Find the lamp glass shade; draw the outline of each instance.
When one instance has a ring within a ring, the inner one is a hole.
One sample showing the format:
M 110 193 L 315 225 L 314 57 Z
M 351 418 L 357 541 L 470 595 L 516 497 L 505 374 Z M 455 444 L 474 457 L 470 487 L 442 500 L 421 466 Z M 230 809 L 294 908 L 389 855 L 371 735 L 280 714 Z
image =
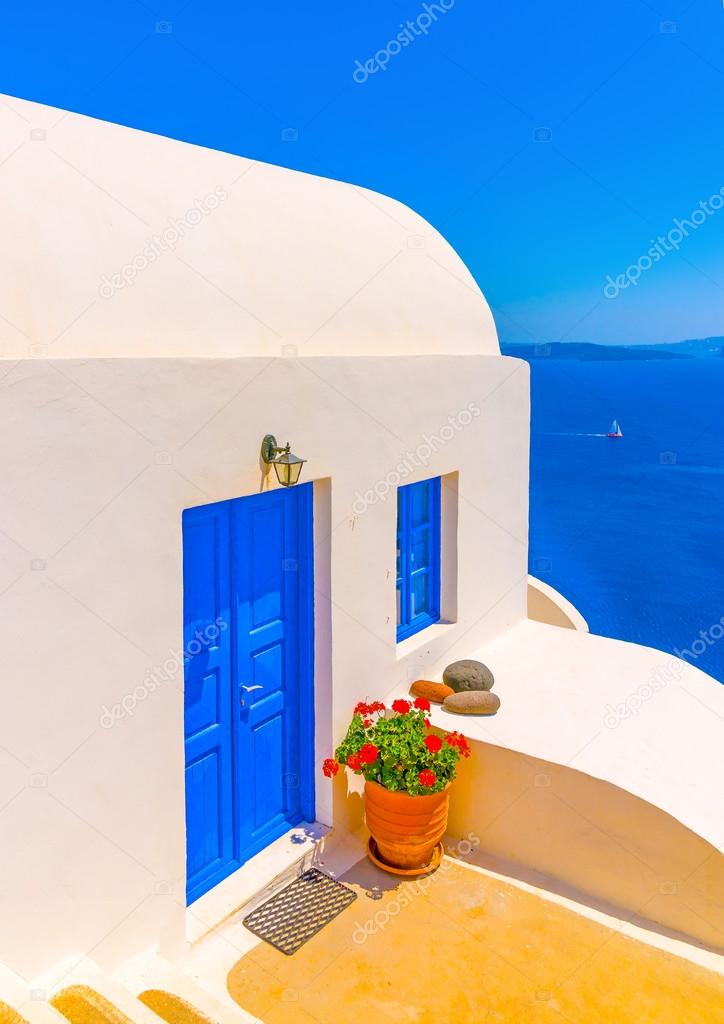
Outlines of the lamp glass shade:
M 306 460 L 298 457 L 292 453 L 285 453 L 273 462 L 278 481 L 283 486 L 287 487 L 295 485 L 298 481 L 301 473 L 302 467 Z

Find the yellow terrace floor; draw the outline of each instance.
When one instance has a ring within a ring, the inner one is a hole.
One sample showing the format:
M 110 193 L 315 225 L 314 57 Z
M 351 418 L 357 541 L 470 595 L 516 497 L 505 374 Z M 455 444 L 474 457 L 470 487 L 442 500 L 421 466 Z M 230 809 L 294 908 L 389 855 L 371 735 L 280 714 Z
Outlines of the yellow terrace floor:
M 228 989 L 235 1002 L 268 1024 L 469 1024 L 487 1022 L 545 1024 L 722 1024 L 724 1020 L 724 978 L 670 953 L 635 940 L 547 899 L 446 858 L 440 870 L 429 879 L 399 884 L 360 863 L 342 879 L 360 894 L 355 902 L 290 958 L 264 943 L 254 947 L 229 973 Z M 375 884 L 388 886 L 378 901 L 367 898 L 366 891 Z

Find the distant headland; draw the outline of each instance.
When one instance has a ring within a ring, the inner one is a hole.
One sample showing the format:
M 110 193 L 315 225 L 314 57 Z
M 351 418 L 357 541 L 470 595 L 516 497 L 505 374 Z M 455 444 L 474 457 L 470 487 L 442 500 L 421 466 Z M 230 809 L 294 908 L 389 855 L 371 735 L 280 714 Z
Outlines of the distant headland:
M 524 359 L 545 358 L 563 360 L 594 361 L 633 361 L 724 357 L 724 337 L 708 337 L 710 338 L 682 340 L 678 342 L 641 345 L 605 345 L 593 343 L 577 342 L 501 343 L 501 350 L 504 355 L 514 356 Z

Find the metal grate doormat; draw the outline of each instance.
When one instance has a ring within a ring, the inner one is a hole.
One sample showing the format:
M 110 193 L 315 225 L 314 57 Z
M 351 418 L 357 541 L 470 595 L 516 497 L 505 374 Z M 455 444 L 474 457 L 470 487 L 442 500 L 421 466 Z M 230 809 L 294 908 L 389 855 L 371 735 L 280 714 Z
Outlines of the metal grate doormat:
M 283 890 L 246 916 L 243 920 L 245 927 L 286 955 L 292 955 L 304 944 L 355 900 L 358 896 L 354 891 L 314 867 L 305 871 Z

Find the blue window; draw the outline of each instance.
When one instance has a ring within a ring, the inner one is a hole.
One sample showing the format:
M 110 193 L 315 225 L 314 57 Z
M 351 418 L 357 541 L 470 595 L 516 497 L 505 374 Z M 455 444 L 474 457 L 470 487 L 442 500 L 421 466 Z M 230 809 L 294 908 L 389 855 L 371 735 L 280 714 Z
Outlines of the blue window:
M 440 477 L 399 487 L 397 513 L 397 642 L 404 640 L 440 619 Z

